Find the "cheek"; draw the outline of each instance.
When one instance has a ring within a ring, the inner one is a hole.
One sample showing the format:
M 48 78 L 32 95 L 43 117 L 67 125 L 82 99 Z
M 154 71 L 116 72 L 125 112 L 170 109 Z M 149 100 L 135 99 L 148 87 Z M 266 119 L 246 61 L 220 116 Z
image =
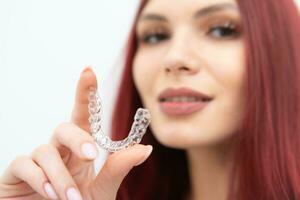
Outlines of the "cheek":
M 230 46 L 225 46 L 222 48 L 216 48 L 214 52 L 217 55 L 218 59 L 215 59 L 211 57 L 207 57 L 211 67 L 210 70 L 211 76 L 218 87 L 216 94 L 216 104 L 214 112 L 214 116 L 215 122 L 219 124 L 223 129 L 224 134 L 230 134 L 230 132 L 235 132 L 238 127 L 240 126 L 244 113 L 245 94 L 246 90 L 245 86 L 246 70 L 244 51 L 244 46 L 242 41 L 234 43 Z M 212 52 L 208 52 L 212 55 Z
M 157 61 L 159 61 L 155 55 L 143 52 L 137 52 L 133 61 L 133 75 L 134 83 L 142 99 L 142 100 L 146 98 L 150 95 L 154 94 L 154 87 L 156 82 L 157 84 L 160 71 L 159 64 Z
M 239 93 L 244 83 L 246 70 L 244 53 L 242 41 L 227 46 L 216 48 L 206 51 L 208 55 L 207 56 L 207 61 L 209 64 L 210 75 L 211 75 L 216 83 L 224 91 L 218 91 L 224 94 L 233 93 Z M 217 55 L 218 60 L 217 58 L 211 55 Z
M 138 91 L 141 95 L 142 96 L 141 92 L 145 91 L 149 84 L 147 83 L 151 80 L 146 81 L 148 80 L 145 79 L 149 79 L 149 76 L 146 76 L 148 70 L 145 65 L 146 65 L 146 62 L 143 60 L 141 55 L 137 54 L 136 55 L 133 62 L 133 67 L 132 72 L 133 70 L 133 75 L 134 83 Z

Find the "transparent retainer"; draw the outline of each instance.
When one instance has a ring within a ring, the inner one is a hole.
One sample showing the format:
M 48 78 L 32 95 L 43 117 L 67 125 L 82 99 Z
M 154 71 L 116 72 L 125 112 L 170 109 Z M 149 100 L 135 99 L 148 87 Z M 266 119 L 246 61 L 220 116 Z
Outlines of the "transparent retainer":
M 90 131 L 96 142 L 100 147 L 110 152 L 115 152 L 133 145 L 139 143 L 146 132 L 148 125 L 149 127 L 151 117 L 150 112 L 146 109 L 140 108 L 136 111 L 133 124 L 127 138 L 119 141 L 113 141 L 106 135 L 102 132 L 101 127 L 101 104 L 100 97 L 96 89 L 90 87 L 89 98 L 89 103 L 88 108 L 90 116 L 89 115 Z

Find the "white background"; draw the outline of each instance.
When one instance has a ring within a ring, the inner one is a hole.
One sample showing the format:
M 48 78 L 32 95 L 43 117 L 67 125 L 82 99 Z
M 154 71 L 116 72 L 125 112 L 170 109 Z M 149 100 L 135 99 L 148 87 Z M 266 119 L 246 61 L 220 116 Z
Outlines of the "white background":
M 108 128 L 104 121 L 108 121 L 113 96 L 114 80 L 119 80 L 116 71 L 120 66 L 119 62 L 122 49 L 134 16 L 138 0 L 87 0 L 83 1 L 77 0 L 0 0 L 0 137 L 0 175 L 14 157 L 21 154 L 29 154 L 36 146 L 47 142 L 54 128 L 60 123 L 69 120 L 74 100 L 76 84 L 81 70 L 87 65 L 92 65 L 98 77 L 103 102 L 104 130 Z M 98 158 L 98 167 L 101 166 L 102 158 Z
M 0 137 L 0 170 L 1 174 L 14 157 L 21 154 L 30 154 L 32 150 L 40 144 L 47 143 L 55 127 L 61 122 L 69 121 L 74 99 L 75 91 L 80 72 L 87 65 L 92 65 L 97 75 L 103 101 L 104 129 L 108 129 L 104 122 L 108 119 L 106 110 L 110 110 L 112 96 L 113 80 L 118 80 L 116 70 L 121 68 L 120 62 L 121 53 L 135 13 L 138 0 L 112 0 L 108 1 L 98 0 L 47 0 L 0 0 Z

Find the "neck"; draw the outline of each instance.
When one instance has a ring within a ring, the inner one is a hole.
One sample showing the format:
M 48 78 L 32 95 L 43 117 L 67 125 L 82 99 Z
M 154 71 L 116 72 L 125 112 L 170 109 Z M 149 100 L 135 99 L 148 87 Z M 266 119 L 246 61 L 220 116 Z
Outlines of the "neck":
M 189 167 L 189 171 L 191 184 L 191 189 L 188 200 L 225 200 L 228 194 L 229 178 L 230 172 L 232 165 L 232 155 L 228 149 L 228 145 L 215 145 L 217 146 L 202 147 L 198 147 L 192 148 L 187 150 L 187 155 Z

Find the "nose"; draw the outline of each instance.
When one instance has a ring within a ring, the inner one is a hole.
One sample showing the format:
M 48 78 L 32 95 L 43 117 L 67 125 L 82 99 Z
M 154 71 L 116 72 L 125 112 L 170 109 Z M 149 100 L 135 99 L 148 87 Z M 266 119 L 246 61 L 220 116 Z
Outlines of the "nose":
M 182 32 L 177 32 L 172 38 L 167 49 L 163 60 L 163 64 L 165 72 L 168 73 L 177 75 L 184 74 L 196 74 L 199 70 L 199 59 L 196 52 L 197 51 L 197 47 L 195 46 L 195 42 L 192 37 L 191 34 L 186 31 L 180 31 Z

